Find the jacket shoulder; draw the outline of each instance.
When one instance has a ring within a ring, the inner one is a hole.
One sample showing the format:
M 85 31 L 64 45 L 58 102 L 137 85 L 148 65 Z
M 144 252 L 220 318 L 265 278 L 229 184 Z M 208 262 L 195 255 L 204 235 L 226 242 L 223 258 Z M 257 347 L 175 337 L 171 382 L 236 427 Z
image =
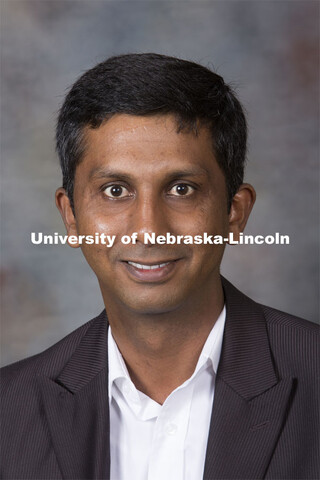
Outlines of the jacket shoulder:
M 297 376 L 314 379 L 317 377 L 320 339 L 319 325 L 301 318 L 295 316 L 272 308 L 261 305 L 264 315 L 268 332 L 271 350 L 276 361 L 280 374 Z
M 312 336 L 319 337 L 319 325 L 310 321 L 278 310 L 273 308 L 262 305 L 259 305 L 262 307 L 264 315 L 266 319 L 267 324 L 275 326 L 283 327 L 284 329 L 295 330 L 298 332 L 302 329 L 307 335 L 308 333 Z
M 245 295 L 224 278 L 222 276 L 222 282 L 225 292 L 228 308 L 232 309 L 235 319 L 235 324 L 241 321 L 245 324 L 250 325 L 247 334 L 250 335 L 250 329 L 254 332 L 255 323 L 249 324 L 247 318 L 253 315 L 256 321 L 265 326 L 269 347 L 273 362 L 279 376 L 299 377 L 305 379 L 310 385 L 314 385 L 318 370 L 319 331 L 319 326 L 314 323 L 298 317 L 258 303 Z M 260 338 L 256 338 L 257 343 Z M 259 335 L 262 335 L 261 329 Z
M 67 361 L 73 353 L 92 324 L 100 319 L 104 313 L 103 311 L 100 315 L 92 319 L 72 332 L 52 346 L 40 353 L 6 366 L 0 369 L 1 377 L 1 390 L 3 395 L 8 389 L 21 386 L 32 383 L 32 380 L 38 376 L 44 374 L 49 377 L 54 378 L 58 375 Z

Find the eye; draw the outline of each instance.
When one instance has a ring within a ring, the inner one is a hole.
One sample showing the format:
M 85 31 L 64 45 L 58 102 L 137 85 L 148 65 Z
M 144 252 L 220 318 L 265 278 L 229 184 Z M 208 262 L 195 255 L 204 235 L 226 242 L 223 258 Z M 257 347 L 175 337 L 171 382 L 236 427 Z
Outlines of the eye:
M 184 183 L 180 183 L 175 185 L 167 192 L 171 195 L 176 196 L 189 196 L 194 192 L 195 188 L 190 185 Z
M 120 198 L 129 197 L 130 195 L 128 189 L 121 185 L 115 184 L 114 184 L 107 187 L 103 190 L 103 192 L 107 197 L 112 198 Z

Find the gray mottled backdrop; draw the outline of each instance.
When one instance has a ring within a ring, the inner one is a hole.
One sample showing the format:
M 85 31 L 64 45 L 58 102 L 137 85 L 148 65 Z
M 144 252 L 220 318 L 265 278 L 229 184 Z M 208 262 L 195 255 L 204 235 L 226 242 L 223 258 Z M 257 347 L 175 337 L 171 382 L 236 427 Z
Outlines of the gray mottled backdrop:
M 2 19 L 1 59 L 2 207 L 2 364 L 8 363 L 40 351 L 53 343 L 99 312 L 103 306 L 96 279 L 85 262 L 80 251 L 64 246 L 35 246 L 30 243 L 30 231 L 64 232 L 64 227 L 54 204 L 54 190 L 62 183 L 54 148 L 54 129 L 56 114 L 66 91 L 81 73 L 108 56 L 121 53 L 152 51 L 173 55 L 214 66 L 216 70 L 235 86 L 248 113 L 250 128 L 250 152 L 246 179 L 256 187 L 258 198 L 246 233 L 265 234 L 279 231 L 291 235 L 291 246 L 246 246 L 228 247 L 222 267 L 223 273 L 241 289 L 256 300 L 313 321 L 317 320 L 317 231 L 318 105 L 318 1 L 99 1 L 1 0 Z

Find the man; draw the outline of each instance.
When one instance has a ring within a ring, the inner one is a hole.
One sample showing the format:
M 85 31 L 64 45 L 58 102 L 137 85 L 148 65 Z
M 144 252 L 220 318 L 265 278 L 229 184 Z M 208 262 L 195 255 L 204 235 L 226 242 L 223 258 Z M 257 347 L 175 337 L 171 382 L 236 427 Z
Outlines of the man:
M 244 228 L 255 200 L 255 191 L 251 185 L 242 182 L 246 150 L 246 122 L 240 103 L 221 77 L 197 64 L 155 54 L 116 56 L 88 71 L 73 86 L 60 111 L 57 129 L 57 147 L 63 174 L 63 187 L 56 191 L 56 201 L 70 238 L 76 237 L 86 259 L 97 276 L 106 308 L 104 312 L 46 351 L 3 369 L 3 479 L 107 479 L 117 480 L 280 479 L 318 479 L 317 407 L 316 402 L 316 326 L 306 321 L 255 303 L 222 278 L 219 271 L 225 244 L 166 243 L 154 244 L 145 242 L 145 235 L 220 235 L 225 239 L 231 232 L 237 239 Z M 83 244 L 79 239 L 99 233 L 116 237 L 112 249 L 100 244 Z M 133 239 L 128 244 L 121 242 L 123 236 Z

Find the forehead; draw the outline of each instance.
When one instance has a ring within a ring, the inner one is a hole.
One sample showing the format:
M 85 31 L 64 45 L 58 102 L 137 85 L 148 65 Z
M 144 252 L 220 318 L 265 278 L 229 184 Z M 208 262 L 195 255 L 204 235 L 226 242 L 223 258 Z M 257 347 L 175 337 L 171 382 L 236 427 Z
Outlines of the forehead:
M 206 126 L 199 126 L 196 133 L 190 129 L 179 131 L 175 117 L 171 115 L 147 116 L 140 116 L 117 114 L 96 129 L 88 128 L 85 132 L 85 149 L 82 161 L 78 169 L 84 174 L 91 176 L 96 171 L 105 166 L 125 170 L 138 176 L 148 174 L 152 176 L 174 169 L 196 167 L 204 169 L 209 175 L 219 169 L 214 155 L 212 139 Z

